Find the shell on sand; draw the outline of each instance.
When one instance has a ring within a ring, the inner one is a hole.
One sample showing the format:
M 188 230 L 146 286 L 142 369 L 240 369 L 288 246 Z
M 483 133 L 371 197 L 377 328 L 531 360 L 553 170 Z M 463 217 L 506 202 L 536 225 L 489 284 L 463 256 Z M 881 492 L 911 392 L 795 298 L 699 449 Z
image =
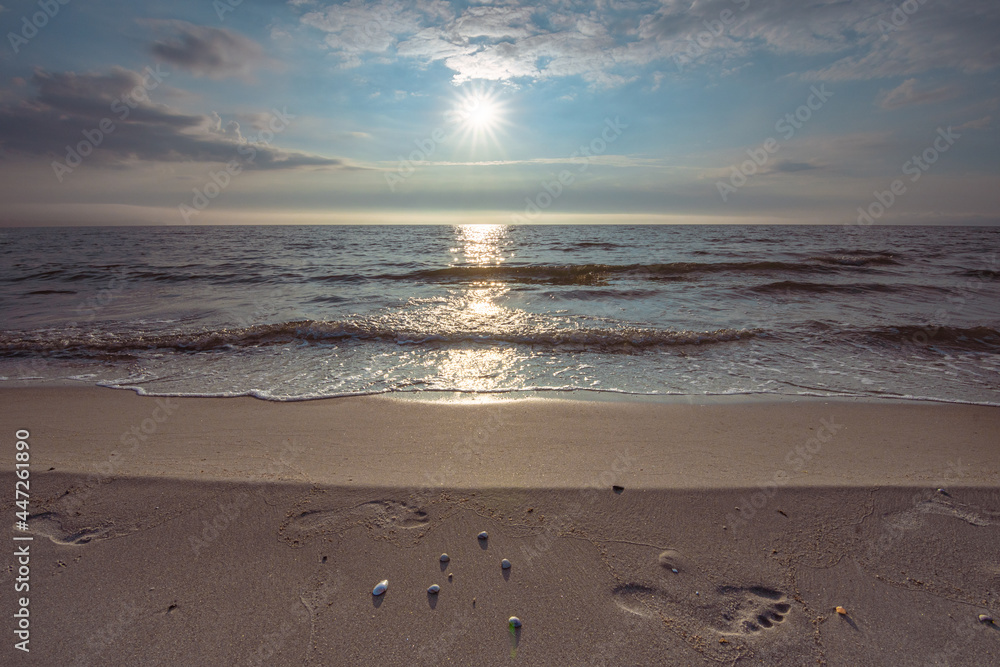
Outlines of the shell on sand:
M 439 559 L 442 562 L 447 562 L 450 560 L 450 556 L 446 553 L 442 553 Z
M 509 569 L 511 566 L 511 562 L 507 559 L 506 558 L 501 560 L 501 567 L 504 569 Z
M 508 621 L 509 625 L 514 628 L 518 628 L 522 626 L 521 620 L 515 616 L 511 616 Z
M 372 594 L 376 596 L 383 594 L 387 590 L 388 584 L 388 580 L 386 579 L 378 583 L 373 589 Z
M 483 531 L 478 534 L 478 539 L 483 540 L 489 539 L 488 538 L 488 533 L 485 531 Z
M 430 586 L 427 590 L 428 593 L 433 594 L 437 594 L 440 590 L 440 586 L 436 584 Z
M 847 610 L 843 607 L 838 605 L 835 609 L 836 613 L 840 614 L 841 615 L 847 615 Z

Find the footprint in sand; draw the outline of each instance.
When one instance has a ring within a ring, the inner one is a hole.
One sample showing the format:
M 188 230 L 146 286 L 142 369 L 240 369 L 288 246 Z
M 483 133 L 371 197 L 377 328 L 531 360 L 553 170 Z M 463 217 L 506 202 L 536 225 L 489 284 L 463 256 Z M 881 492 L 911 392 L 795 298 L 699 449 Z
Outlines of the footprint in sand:
M 63 528 L 67 520 L 59 514 L 52 512 L 45 512 L 29 517 L 28 521 L 31 532 L 48 537 L 52 542 L 62 545 L 82 545 L 93 541 L 110 537 L 108 527 L 82 527 L 76 530 Z
M 758 586 L 747 588 L 724 586 L 717 589 L 721 596 L 730 596 L 730 601 L 735 603 L 735 609 L 723 611 L 721 615 L 723 624 L 729 627 L 730 631 L 742 634 L 751 633 L 770 628 L 784 621 L 792 607 L 780 591 Z
M 691 602 L 696 612 L 715 611 L 714 618 L 706 618 L 709 626 L 721 635 L 729 634 L 744 635 L 771 628 L 783 622 L 791 610 L 791 606 L 782 592 L 759 586 L 750 587 L 718 586 L 713 591 L 699 591 L 696 597 L 704 600 Z M 671 606 L 681 603 L 672 598 L 670 591 L 655 587 L 632 583 L 616 586 L 612 592 L 619 607 L 630 613 L 646 617 L 662 616 Z
M 282 526 L 280 531 L 283 536 L 294 543 L 302 543 L 317 535 L 338 534 L 350 528 L 360 525 L 365 527 L 372 537 L 392 537 L 400 530 L 406 531 L 427 526 L 430 520 L 428 513 L 422 509 L 407 503 L 391 500 L 380 500 L 366 502 L 349 507 L 307 510 L 290 517 Z
M 658 619 L 670 630 L 703 652 L 718 658 L 731 657 L 732 651 L 741 651 L 749 644 L 755 646 L 766 637 L 791 639 L 791 633 L 778 630 L 781 626 L 805 624 L 804 618 L 795 618 L 792 601 L 781 591 L 767 586 L 720 584 L 691 565 L 681 553 L 675 550 L 668 550 L 658 554 L 624 554 L 618 569 L 631 570 L 631 577 L 611 590 L 614 601 L 624 612 L 651 619 Z

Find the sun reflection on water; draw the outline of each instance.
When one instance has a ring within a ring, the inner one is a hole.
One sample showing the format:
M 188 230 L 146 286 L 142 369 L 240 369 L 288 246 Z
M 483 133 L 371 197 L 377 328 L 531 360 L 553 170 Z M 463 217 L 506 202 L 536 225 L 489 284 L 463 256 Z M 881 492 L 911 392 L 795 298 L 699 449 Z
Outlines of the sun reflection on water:
M 510 289 L 485 278 L 455 292 L 449 302 L 434 313 L 446 328 L 468 334 L 471 340 L 513 333 L 526 326 L 527 313 L 503 305 L 503 300 Z M 443 382 L 465 391 L 490 391 L 504 388 L 510 381 L 509 374 L 515 366 L 517 354 L 512 346 L 477 349 L 473 347 L 448 350 L 439 367 L 438 374 Z M 510 258 L 512 243 L 509 226 L 488 224 L 459 225 L 455 229 L 456 247 L 451 249 L 456 265 L 485 267 L 498 266 Z
M 513 380 L 511 374 L 516 365 L 517 355 L 513 348 L 478 349 L 458 349 L 448 350 L 439 367 L 438 376 L 443 384 L 461 391 L 493 391 L 509 387 Z
M 499 265 L 507 259 L 508 249 L 512 241 L 509 237 L 509 226 L 496 224 L 471 224 L 460 225 L 455 228 L 457 247 L 451 249 L 453 256 L 461 259 L 460 263 L 465 265 L 482 266 Z

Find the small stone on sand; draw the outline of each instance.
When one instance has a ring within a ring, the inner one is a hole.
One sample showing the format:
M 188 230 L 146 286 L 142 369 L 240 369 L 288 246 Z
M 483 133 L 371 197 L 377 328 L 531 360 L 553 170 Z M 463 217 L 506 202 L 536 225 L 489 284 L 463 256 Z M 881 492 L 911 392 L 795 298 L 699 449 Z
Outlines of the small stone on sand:
M 430 586 L 426 591 L 430 594 L 437 594 L 440 590 L 440 586 L 436 584 Z
M 847 615 L 847 610 L 843 607 L 838 605 L 835 609 L 836 613 L 840 614 L 841 615 Z
M 522 624 L 521 620 L 515 616 L 511 616 L 508 621 L 510 627 L 515 628 L 521 628 Z
M 483 531 L 478 534 L 478 539 L 483 540 L 489 539 L 488 538 L 488 533 L 485 531 Z
M 382 595 L 387 589 L 388 585 L 388 580 L 383 580 L 377 584 L 373 589 L 372 594 L 376 596 Z
M 439 559 L 442 562 L 448 562 L 450 559 L 449 555 L 446 553 L 442 553 Z
M 978 615 L 978 620 L 983 623 L 993 623 L 994 620 L 992 616 L 985 614 L 982 614 Z
M 501 567 L 504 569 L 509 569 L 511 566 L 511 562 L 507 559 L 506 558 L 501 560 Z

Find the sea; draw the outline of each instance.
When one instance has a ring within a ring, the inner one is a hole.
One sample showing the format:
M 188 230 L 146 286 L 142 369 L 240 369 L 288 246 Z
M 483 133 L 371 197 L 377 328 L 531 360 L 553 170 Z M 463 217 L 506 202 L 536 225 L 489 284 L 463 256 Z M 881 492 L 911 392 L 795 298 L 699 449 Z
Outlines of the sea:
M 487 396 L 568 392 L 599 397 L 856 397 L 869 400 L 900 399 L 1000 405 L 1000 229 L 988 227 L 754 225 L 467 225 L 213 226 L 8 228 L 0 231 L 0 386 L 64 383 L 107 386 L 162 396 L 248 396 L 277 401 L 374 394 Z

